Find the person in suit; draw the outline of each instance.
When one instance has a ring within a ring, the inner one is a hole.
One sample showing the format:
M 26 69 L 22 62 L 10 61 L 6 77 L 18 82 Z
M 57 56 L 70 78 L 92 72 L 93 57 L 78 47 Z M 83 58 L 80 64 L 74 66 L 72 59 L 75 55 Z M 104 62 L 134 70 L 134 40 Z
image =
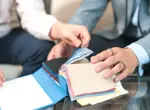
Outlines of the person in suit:
M 40 67 L 42 61 L 49 60 L 60 57 L 65 57 L 70 55 L 71 51 L 67 51 L 68 49 L 71 50 L 75 47 L 87 47 L 90 39 L 90 36 L 85 26 L 66 24 L 59 21 L 58 21 L 56 17 L 47 14 L 44 7 L 44 3 L 43 0 L 0 0 L 0 51 L 1 49 L 0 58 L 0 63 L 18 64 L 23 66 L 23 70 L 21 76 L 27 75 L 32 73 Z M 12 15 L 14 14 L 11 7 L 12 5 L 16 6 L 17 14 L 19 15 L 20 19 L 21 26 L 19 25 L 14 25 L 14 21 Z M 0 71 L 0 85 L 1 87 L 3 80 L 4 82 L 4 76 L 2 71 Z M 59 43 L 55 45 L 54 41 L 60 41 Z
M 95 27 L 98 21 L 103 15 L 107 6 L 108 2 L 111 2 L 112 4 L 114 16 L 114 21 L 115 21 L 114 25 L 110 26 L 98 31 L 96 35 L 92 35 L 91 39 L 92 39 L 89 46 L 95 53 L 95 54 L 91 59 L 91 63 L 95 64 L 96 63 L 101 62 L 95 69 L 96 72 L 99 72 L 109 67 L 111 68 L 110 72 L 104 75 L 106 79 L 113 76 L 114 75 L 118 75 L 115 79 L 116 82 L 121 80 L 132 74 L 137 68 L 139 75 L 143 75 L 144 71 L 143 66 L 144 65 L 148 64 L 150 60 L 150 1 L 148 0 L 83 0 L 83 1 L 80 6 L 80 7 L 69 21 L 70 24 L 74 24 L 83 25 L 87 27 L 89 32 L 92 33 L 92 31 Z

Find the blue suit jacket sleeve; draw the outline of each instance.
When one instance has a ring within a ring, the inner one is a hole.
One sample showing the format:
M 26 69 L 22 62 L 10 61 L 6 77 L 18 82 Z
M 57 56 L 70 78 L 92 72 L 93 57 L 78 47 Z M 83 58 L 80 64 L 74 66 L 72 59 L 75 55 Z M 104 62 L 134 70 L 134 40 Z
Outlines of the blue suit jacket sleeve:
M 80 6 L 78 10 L 77 10 L 73 16 L 69 21 L 70 24 L 76 24 L 83 25 L 87 27 L 89 32 L 91 33 L 94 28 L 95 28 L 97 23 L 101 16 L 103 16 L 103 14 L 105 10 L 108 3 L 108 0 L 83 0 L 83 1 Z
M 149 56 L 145 49 L 140 45 L 136 43 L 132 43 L 131 45 L 127 46 L 129 48 L 133 50 L 133 51 L 136 55 L 138 59 L 139 64 L 138 68 L 138 72 L 140 76 L 142 76 L 144 71 L 142 67 L 143 67 L 143 65 L 148 63 L 150 60 Z

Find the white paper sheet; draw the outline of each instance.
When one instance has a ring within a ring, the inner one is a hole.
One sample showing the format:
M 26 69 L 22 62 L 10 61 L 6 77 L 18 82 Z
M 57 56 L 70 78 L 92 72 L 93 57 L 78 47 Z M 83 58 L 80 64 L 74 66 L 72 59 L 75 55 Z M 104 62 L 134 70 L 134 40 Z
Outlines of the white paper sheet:
M 49 97 L 44 91 L 39 84 L 35 79 L 33 76 L 34 75 L 31 75 L 27 76 L 13 80 L 5 82 L 1 88 L 0 86 L 0 106 L 1 110 L 31 110 L 45 106 L 53 103 L 51 99 Z

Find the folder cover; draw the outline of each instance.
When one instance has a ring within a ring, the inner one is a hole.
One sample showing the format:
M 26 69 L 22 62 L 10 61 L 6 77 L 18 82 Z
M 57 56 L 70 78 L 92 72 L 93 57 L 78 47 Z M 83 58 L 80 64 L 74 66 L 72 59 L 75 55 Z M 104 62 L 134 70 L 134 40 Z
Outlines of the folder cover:
M 42 68 L 41 68 L 34 73 L 34 74 L 18 78 L 10 81 L 4 82 L 3 86 L 1 87 L 0 88 L 0 108 L 3 110 L 23 110 L 21 109 L 28 110 L 40 110 L 43 108 L 45 108 L 51 106 L 55 104 L 67 96 L 66 90 L 65 92 L 63 88 L 57 81 L 56 81 Z M 66 83 L 63 79 L 61 82 L 62 83 Z

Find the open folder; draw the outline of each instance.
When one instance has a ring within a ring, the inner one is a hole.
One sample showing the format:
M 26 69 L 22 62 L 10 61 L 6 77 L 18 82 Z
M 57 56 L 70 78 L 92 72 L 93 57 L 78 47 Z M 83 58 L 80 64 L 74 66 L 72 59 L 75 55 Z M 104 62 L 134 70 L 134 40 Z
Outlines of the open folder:
M 35 109 L 40 110 L 47 107 L 55 104 L 61 100 L 68 95 L 67 85 L 66 82 L 65 78 L 60 75 L 57 74 L 58 71 L 61 65 L 65 63 L 67 59 L 67 63 L 78 61 L 82 58 L 82 59 L 91 54 L 93 52 L 92 51 L 86 48 L 77 48 L 79 49 L 75 49 L 72 56 L 68 59 L 67 58 L 57 59 L 46 62 L 43 63 L 43 67 L 42 67 L 34 73 L 31 75 L 30 75 L 12 80 L 10 81 L 4 82 L 2 87 L 0 87 L 0 109 L 3 110 L 31 110 Z
M 24 77 L 18 78 L 14 80 L 8 81 L 3 84 L 3 87 L 0 88 L 0 108 L 3 110 L 26 110 L 41 109 L 55 104 L 62 99 L 67 96 L 66 90 L 62 89 L 64 88 L 60 86 L 58 82 L 57 82 L 42 68 L 40 68 L 40 69 L 33 74 L 34 75 L 29 75 Z M 65 81 L 61 81 L 61 83 L 66 83 Z

